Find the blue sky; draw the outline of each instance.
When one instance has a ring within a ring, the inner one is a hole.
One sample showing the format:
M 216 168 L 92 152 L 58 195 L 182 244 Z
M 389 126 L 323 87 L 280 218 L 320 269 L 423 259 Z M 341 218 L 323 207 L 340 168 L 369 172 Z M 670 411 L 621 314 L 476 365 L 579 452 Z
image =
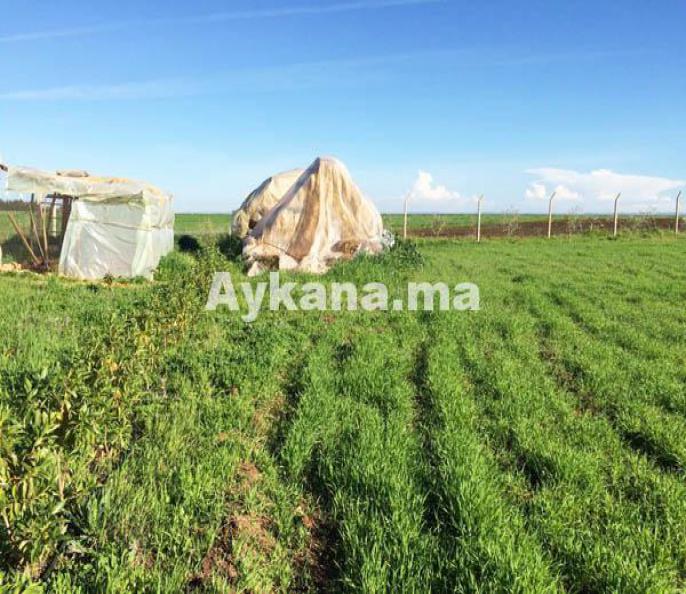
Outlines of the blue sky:
M 620 2 L 462 2 L 447 0 L 310 0 L 111 2 L 3 0 L 0 32 L 0 153 L 6 162 L 48 169 L 83 168 L 93 172 L 144 179 L 175 193 L 178 211 L 227 212 L 239 205 L 244 195 L 271 173 L 309 164 L 318 154 L 335 155 L 345 162 L 360 187 L 386 212 L 398 211 L 409 190 L 413 211 L 472 211 L 474 196 L 484 192 L 488 210 L 544 211 L 550 191 L 558 190 L 559 210 L 608 211 L 615 192 L 622 190 L 627 210 L 671 210 L 675 193 L 686 178 L 686 2 L 665 0 L 655 3 L 624 0 Z

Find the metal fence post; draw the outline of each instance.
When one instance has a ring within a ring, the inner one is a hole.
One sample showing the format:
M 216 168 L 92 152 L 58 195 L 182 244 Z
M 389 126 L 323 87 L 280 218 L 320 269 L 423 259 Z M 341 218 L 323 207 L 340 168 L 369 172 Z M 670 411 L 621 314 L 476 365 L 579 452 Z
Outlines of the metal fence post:
M 675 234 L 677 234 L 678 236 L 679 230 L 679 223 L 680 207 L 680 203 L 681 191 L 679 191 L 676 197 L 675 220 Z
M 548 221 L 548 233 L 547 235 L 549 240 L 551 238 L 552 224 L 552 203 L 556 193 L 557 192 L 553 191 L 549 198 Z
M 483 198 L 483 194 L 481 195 L 480 195 L 478 200 L 477 223 L 477 243 L 479 243 L 481 238 L 481 207 Z

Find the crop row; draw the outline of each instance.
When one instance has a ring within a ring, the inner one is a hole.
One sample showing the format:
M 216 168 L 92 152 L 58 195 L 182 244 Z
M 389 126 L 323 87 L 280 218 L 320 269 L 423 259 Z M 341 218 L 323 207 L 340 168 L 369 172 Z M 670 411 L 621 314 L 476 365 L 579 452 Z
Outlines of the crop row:
M 426 526 L 425 495 L 422 486 L 422 455 L 420 441 L 412 428 L 415 411 L 413 386 L 408 380 L 413 370 L 413 333 L 407 333 L 401 338 L 382 325 L 376 331 L 346 332 L 342 325 L 320 339 L 308 357 L 302 391 L 282 452 L 282 458 L 289 473 L 295 480 L 302 480 L 323 500 L 336 534 L 334 558 L 331 563 L 336 570 L 336 582 L 350 591 L 426 591 L 431 581 L 431 564 L 435 557 L 436 541 Z
M 553 564 L 537 539 L 527 531 L 525 518 L 506 497 L 506 482 L 495 457 L 485 444 L 476 400 L 484 397 L 470 379 L 462 363 L 459 341 L 465 326 L 460 319 L 455 326 L 444 320 L 440 324 L 432 323 L 426 363 L 426 428 L 433 466 L 431 486 L 440 523 L 443 546 L 443 592 L 458 587 L 461 591 L 500 592 L 557 592 L 562 587 Z
M 94 493 L 85 504 L 79 539 L 80 555 L 64 557 L 56 568 L 52 588 L 56 593 L 113 589 L 123 591 L 181 591 L 189 589 L 212 591 L 286 591 L 303 582 L 293 563 L 307 536 L 301 522 L 297 522 L 299 493 L 282 483 L 274 460 L 267 447 L 267 426 L 287 379 L 285 372 L 293 354 L 288 343 L 297 339 L 288 326 L 271 324 L 240 326 L 220 316 L 196 325 L 161 372 L 167 378 L 169 391 L 177 396 L 155 405 L 149 413 L 140 437 L 122 465 L 111 474 L 102 490 Z
M 674 526 L 685 526 L 684 508 L 678 501 L 682 486 L 654 468 L 641 456 L 632 455 L 605 419 L 592 414 L 581 406 L 575 394 L 561 390 L 551 376 L 543 359 L 551 355 L 544 350 L 539 353 L 536 321 L 517 310 L 505 310 L 484 319 L 456 334 L 454 339 L 461 344 L 463 361 L 475 386 L 486 429 L 502 459 L 503 468 L 509 468 L 514 478 L 512 490 L 547 550 L 561 563 L 564 584 L 573 589 L 641 591 L 652 587 L 670 589 L 683 573 L 683 547 Z M 657 490 L 669 503 L 664 510 L 655 511 L 656 484 L 662 487 Z M 628 481 L 623 490 L 612 490 L 613 481 Z M 656 542 L 656 529 L 660 535 Z
M 604 413 L 627 443 L 648 456 L 663 468 L 677 470 L 686 468 L 686 448 L 683 439 L 686 429 L 686 419 L 679 414 L 670 413 L 669 410 L 682 410 L 683 388 L 666 383 L 669 379 L 654 375 L 639 362 L 634 362 L 629 354 L 624 354 L 610 344 L 596 338 L 581 329 L 554 304 L 547 303 L 539 296 L 531 296 L 532 307 L 541 320 L 541 328 L 559 376 L 574 393 L 583 401 L 586 408 Z

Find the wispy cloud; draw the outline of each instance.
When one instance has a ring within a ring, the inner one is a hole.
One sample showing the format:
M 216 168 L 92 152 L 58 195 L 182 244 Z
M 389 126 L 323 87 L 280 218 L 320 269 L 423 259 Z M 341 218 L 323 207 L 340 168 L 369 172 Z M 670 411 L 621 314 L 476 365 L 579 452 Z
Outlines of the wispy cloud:
M 513 65 L 536 63 L 532 55 L 517 56 L 516 52 L 508 52 L 510 62 L 504 61 L 503 52 L 495 52 L 477 48 L 432 50 L 283 64 L 253 68 L 245 67 L 202 76 L 183 76 L 171 78 L 108 82 L 99 84 L 73 84 L 56 87 L 0 90 L 0 101 L 84 101 L 148 99 L 217 94 L 248 88 L 255 92 L 285 91 L 292 89 L 332 87 L 343 88 L 383 83 L 385 74 L 392 74 L 391 66 L 398 67 L 430 61 L 435 65 L 440 59 L 450 62 L 452 68 L 479 68 L 498 67 L 509 63 Z M 546 55 L 547 62 L 570 59 L 569 54 L 551 54 Z
M 536 176 L 536 180 L 530 183 L 525 193 L 527 199 L 538 200 L 548 197 L 552 191 L 556 191 L 556 199 L 563 201 L 582 201 L 585 210 L 602 209 L 621 191 L 621 202 L 629 209 L 634 211 L 655 209 L 659 210 L 672 204 L 674 191 L 686 185 L 686 181 L 661 177 L 633 174 L 624 174 L 605 169 L 599 169 L 588 172 L 546 167 L 527 170 L 526 173 Z
M 155 80 L 99 85 L 76 85 L 29 90 L 23 90 L 0 93 L 0 100 L 17 101 L 90 101 L 156 98 L 188 96 L 197 94 L 199 88 L 180 79 Z
M 217 12 L 176 17 L 165 17 L 137 20 L 128 20 L 62 29 L 16 33 L 0 35 L 0 43 L 10 43 L 71 37 L 80 37 L 134 29 L 183 24 L 203 24 L 245 20 L 271 19 L 285 17 L 329 14 L 432 4 L 443 3 L 447 0 L 360 0 L 358 1 L 340 2 L 327 5 L 303 5 L 275 8 Z
M 523 67 L 574 62 L 585 62 L 608 59 L 648 55 L 656 51 L 640 47 L 629 47 L 620 49 L 609 50 L 589 49 L 577 49 L 573 51 L 559 52 L 553 51 L 541 53 L 521 54 L 514 52 L 509 52 L 501 57 L 494 57 L 489 61 L 489 65 L 506 67 L 519 66 Z
M 381 81 L 379 67 L 407 63 L 413 60 L 432 58 L 444 55 L 448 52 L 432 51 L 428 52 L 404 53 L 341 59 L 291 63 L 264 67 L 234 69 L 202 77 L 179 77 L 97 84 L 77 84 L 44 88 L 0 91 L 0 101 L 88 101 L 149 99 L 218 94 L 249 89 L 254 92 L 269 92 L 316 87 L 343 87 L 375 84 Z

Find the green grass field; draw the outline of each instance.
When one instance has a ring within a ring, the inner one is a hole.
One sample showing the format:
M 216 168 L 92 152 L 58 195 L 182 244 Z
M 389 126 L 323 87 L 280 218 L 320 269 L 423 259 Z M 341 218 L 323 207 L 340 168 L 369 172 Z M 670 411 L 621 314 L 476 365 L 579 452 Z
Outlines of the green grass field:
M 177 213 L 175 223 L 175 231 L 177 235 L 187 234 L 196 236 L 201 235 L 210 235 L 228 233 L 230 229 L 232 219 L 231 215 L 217 214 L 199 214 Z
M 686 439 L 685 241 L 664 234 L 647 237 L 499 240 L 482 243 L 427 240 L 418 243 L 420 257 L 404 245 L 383 257 L 341 264 L 324 277 L 325 281 L 386 282 L 391 295 L 401 295 L 408 280 L 478 283 L 481 294 L 480 312 L 263 312 L 253 324 L 244 324 L 235 312 L 203 310 L 212 272 L 224 269 L 243 279 L 243 267 L 211 247 L 196 256 L 176 252 L 165 259 L 155 283 L 92 284 L 21 273 L 0 276 L 0 589 L 39 592 L 293 592 L 680 592 L 686 587 Z M 181 216 L 179 233 L 199 233 L 208 220 Z M 220 228 L 229 221 L 209 219 Z
M 16 234 L 5 211 L 0 211 L 0 244 L 1 244 L 14 237 Z M 30 224 L 30 220 L 28 214 L 25 212 L 14 212 L 12 213 L 21 227 L 28 229 Z

